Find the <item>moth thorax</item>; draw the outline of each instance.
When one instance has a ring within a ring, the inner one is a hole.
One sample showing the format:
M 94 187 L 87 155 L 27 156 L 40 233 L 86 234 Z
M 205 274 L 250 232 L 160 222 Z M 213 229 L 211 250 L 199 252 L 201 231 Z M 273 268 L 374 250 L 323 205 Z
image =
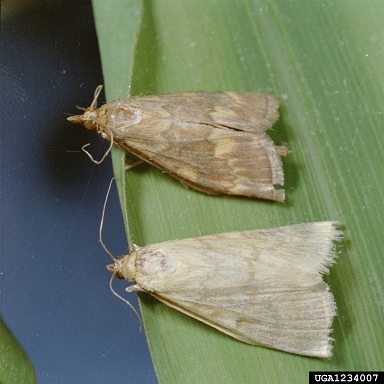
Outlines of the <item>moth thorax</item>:
M 114 106 L 114 107 L 110 113 L 109 119 L 109 123 L 120 125 L 122 124 L 132 126 L 140 123 L 142 119 L 142 111 L 138 109 L 126 106 L 124 106 L 121 102 Z
M 135 251 L 124 257 L 124 259 L 122 269 L 123 274 L 125 279 L 133 281 L 135 281 L 136 277 L 136 262 L 137 252 Z

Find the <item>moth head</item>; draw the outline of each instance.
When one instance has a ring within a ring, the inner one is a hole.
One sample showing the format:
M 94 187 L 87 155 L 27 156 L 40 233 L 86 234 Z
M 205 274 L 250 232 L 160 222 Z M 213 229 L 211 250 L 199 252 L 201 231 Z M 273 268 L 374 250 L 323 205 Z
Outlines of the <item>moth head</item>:
M 118 279 L 123 279 L 125 278 L 123 274 L 123 262 L 124 256 L 119 256 L 119 257 L 115 259 L 114 263 L 112 264 L 107 265 L 107 267 L 108 271 L 112 272 Z
M 99 110 L 95 109 L 91 109 L 89 108 L 81 115 L 76 115 L 68 117 L 67 120 L 73 122 L 71 123 L 81 124 L 85 126 L 88 130 L 95 130 L 101 132 L 103 131 L 104 124 L 103 120 L 100 115 Z
M 100 130 L 100 126 L 103 126 L 102 121 L 101 123 L 97 107 L 97 100 L 100 93 L 103 87 L 101 84 L 96 89 L 94 94 L 94 98 L 90 106 L 87 108 L 78 107 L 78 108 L 86 111 L 81 115 L 76 115 L 68 117 L 67 120 L 77 124 L 83 124 L 87 129 L 92 130 Z

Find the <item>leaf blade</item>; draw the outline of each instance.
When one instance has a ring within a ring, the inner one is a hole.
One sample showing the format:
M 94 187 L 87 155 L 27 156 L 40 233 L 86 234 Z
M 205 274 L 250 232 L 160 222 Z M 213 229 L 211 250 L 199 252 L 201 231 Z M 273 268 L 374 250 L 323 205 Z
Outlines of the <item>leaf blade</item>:
M 193 9 L 188 8 L 185 1 L 144 2 L 143 20 L 136 53 L 132 78 L 132 94 L 147 93 L 164 93 L 191 90 L 229 90 L 274 93 L 281 99 L 280 118 L 272 134 L 276 143 L 287 141 L 292 153 L 283 160 L 286 178 L 287 203 L 277 204 L 254 200 L 214 198 L 182 187 L 177 181 L 144 164 L 124 173 L 121 166 L 122 153 L 116 154 L 115 169 L 125 190 L 120 195 L 125 201 L 125 217 L 129 219 L 129 239 L 141 245 L 174 239 L 235 230 L 254 229 L 317 220 L 336 220 L 344 222 L 347 240 L 340 250 L 340 257 L 327 279 L 336 298 L 339 313 L 334 323 L 335 355 L 331 361 L 317 360 L 244 345 L 157 302 L 147 296 L 141 295 L 145 324 L 158 376 L 161 382 L 197 382 L 256 380 L 263 382 L 299 382 L 306 379 L 308 370 L 353 370 L 380 369 L 379 351 L 383 349 L 384 341 L 379 329 L 384 307 L 380 293 L 383 289 L 383 260 L 378 257 L 384 244 L 379 229 L 384 225 L 379 211 L 382 207 L 384 183 L 380 173 L 374 171 L 383 160 L 383 146 L 380 133 L 382 122 L 383 79 L 380 75 L 383 59 L 379 52 L 384 36 L 380 25 L 384 15 L 378 3 L 361 4 L 357 1 L 325 5 L 317 2 L 293 1 L 275 1 L 254 2 L 195 2 Z

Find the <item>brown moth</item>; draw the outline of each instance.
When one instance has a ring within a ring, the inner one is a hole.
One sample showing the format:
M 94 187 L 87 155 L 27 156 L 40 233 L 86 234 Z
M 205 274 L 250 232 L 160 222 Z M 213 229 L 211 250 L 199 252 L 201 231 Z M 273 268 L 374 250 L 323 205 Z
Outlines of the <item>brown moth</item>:
M 119 278 L 134 281 L 126 290 L 147 293 L 169 306 L 248 344 L 263 346 L 301 355 L 327 358 L 332 355 L 332 339 L 329 335 L 336 308 L 332 294 L 322 278 L 335 258 L 335 241 L 341 240 L 342 232 L 336 228 L 337 222 L 325 221 L 258 230 L 225 233 L 148 245 L 141 248 L 137 247 L 129 255 L 117 257 L 107 268 Z
M 284 190 L 277 187 L 284 185 L 284 177 L 280 155 L 287 152 L 286 147 L 277 147 L 265 132 L 278 118 L 278 101 L 274 96 L 258 93 L 224 92 L 220 93 L 202 92 L 189 92 L 118 99 L 97 108 L 97 98 L 101 90 L 101 85 L 96 89 L 94 99 L 90 107 L 81 115 L 72 116 L 67 119 L 75 123 L 84 124 L 87 129 L 98 131 L 105 138 L 117 145 L 175 178 L 187 186 L 208 194 L 222 196 L 242 196 L 284 201 L 285 195 Z

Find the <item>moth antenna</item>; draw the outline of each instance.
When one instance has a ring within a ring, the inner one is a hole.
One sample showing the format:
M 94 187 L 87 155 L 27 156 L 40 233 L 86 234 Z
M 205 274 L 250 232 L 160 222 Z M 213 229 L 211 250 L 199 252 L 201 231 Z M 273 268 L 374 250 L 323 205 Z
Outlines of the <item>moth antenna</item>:
M 109 285 L 111 292 L 117 297 L 124 302 L 131 308 L 138 318 L 140 323 L 139 328 L 140 332 L 142 332 L 143 321 L 140 315 L 130 302 L 125 299 L 114 291 L 112 284 L 113 279 L 115 276 L 116 275 L 112 274 Z
M 97 104 L 97 100 L 102 90 L 103 86 L 104 85 L 99 85 L 95 90 L 94 94 L 94 98 L 90 106 L 91 107 L 86 108 L 78 106 L 75 107 L 80 110 L 87 111 L 89 109 L 93 109 L 95 108 Z
M 108 199 L 112 184 L 115 179 L 114 177 L 113 177 L 110 182 L 107 192 L 103 207 L 102 214 L 99 231 L 99 241 L 106 252 L 112 259 L 114 261 L 116 261 L 116 259 L 112 254 L 107 248 L 103 242 L 102 237 L 102 231 L 105 214 L 107 201 Z
M 95 90 L 94 94 L 94 98 L 89 108 L 87 109 L 92 109 L 96 108 L 97 104 L 97 100 L 102 90 L 103 86 L 104 85 L 99 85 Z
M 114 143 L 113 133 L 110 133 L 110 145 L 108 149 L 103 156 L 100 161 L 95 160 L 92 156 L 85 148 L 90 145 L 90 143 L 86 144 L 81 148 L 84 153 L 86 153 L 91 160 L 93 162 L 98 165 L 102 163 L 110 152 Z
M 108 199 L 112 184 L 115 179 L 114 176 L 110 181 L 109 185 L 104 203 L 102 212 L 102 216 L 99 231 L 99 240 L 103 248 L 107 253 L 113 260 L 116 263 L 116 259 L 107 248 L 103 242 L 102 239 L 102 231 L 105 214 L 107 201 Z M 113 288 L 112 283 L 113 279 L 115 276 L 113 269 L 113 265 L 109 266 L 107 266 L 107 269 L 112 272 L 112 275 L 109 284 L 110 289 L 113 294 L 129 306 L 133 311 L 138 318 L 140 323 L 139 328 L 141 333 L 142 329 L 143 323 L 142 319 L 140 315 L 130 302 L 128 301 L 118 294 L 117 294 Z

